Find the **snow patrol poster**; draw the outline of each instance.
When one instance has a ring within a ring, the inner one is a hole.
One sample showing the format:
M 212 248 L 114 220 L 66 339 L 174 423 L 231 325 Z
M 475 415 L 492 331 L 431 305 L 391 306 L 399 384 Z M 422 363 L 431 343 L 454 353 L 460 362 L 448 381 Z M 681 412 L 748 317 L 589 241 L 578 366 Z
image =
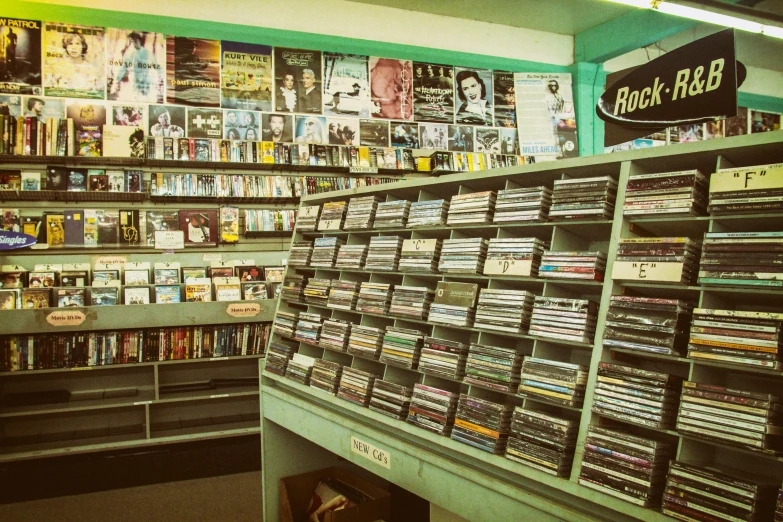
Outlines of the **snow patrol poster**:
M 360 142 L 361 146 L 378 147 L 389 147 L 389 122 L 367 119 L 362 119 L 360 122 Z
M 272 111 L 272 46 L 250 44 L 228 41 L 222 41 L 221 60 L 221 104 L 223 108 L 244 110 L 267 111 Z
M 499 129 L 495 128 L 475 128 L 475 152 L 482 153 L 499 154 L 501 150 L 500 135 Z
M 499 127 L 516 128 L 516 113 L 514 87 L 514 73 L 510 72 L 494 71 L 494 126 Z
M 403 120 L 413 120 L 413 104 L 412 61 L 385 58 L 371 57 L 369 62 L 371 83 L 372 116 L 376 118 Z
M 262 141 L 267 141 L 277 143 L 293 143 L 293 115 L 266 113 L 262 115 Z
M 322 92 L 321 51 L 315 51 L 275 47 L 274 51 L 275 89 L 275 110 L 279 112 L 292 112 L 318 114 L 322 114 Z
M 414 62 L 413 90 L 414 94 L 414 113 L 416 121 L 454 123 L 454 69 L 450 66 L 418 62 Z
M 148 136 L 161 137 L 184 138 L 186 136 L 185 129 L 187 126 L 187 121 L 186 108 L 180 106 L 160 105 L 150 105 L 149 122 L 150 126 Z
M 571 75 L 567 73 L 558 74 L 536 73 L 514 73 L 515 85 L 516 110 L 519 132 L 520 154 L 527 156 L 535 156 L 537 161 L 578 156 L 576 123 L 575 118 Z
M 220 107 L 220 41 L 214 40 L 167 36 L 167 80 L 166 97 L 168 103 L 172 103 L 205 107 Z
M 49 96 L 76 98 L 105 99 L 105 70 L 104 29 L 99 27 L 46 23 L 44 27 L 44 55 L 43 69 L 45 73 L 43 77 L 44 95 Z
M 6 18 L 0 18 L 0 93 L 5 93 L 18 95 L 23 94 L 41 95 L 41 21 Z
M 106 33 L 107 74 L 106 87 L 108 100 L 143 102 L 162 104 L 164 100 L 166 65 L 166 40 L 164 34 L 109 28 Z
M 204 138 L 221 139 L 223 128 L 223 111 L 219 109 L 187 108 L 188 138 Z
M 448 127 L 448 150 L 458 152 L 474 152 L 474 129 L 472 126 L 450 125 Z
M 323 113 L 327 116 L 347 115 L 364 118 L 369 118 L 371 105 L 370 96 L 368 56 L 332 53 L 325 52 L 323 56 L 323 69 L 324 73 L 323 88 L 324 93 L 323 106 Z
M 260 131 L 259 126 L 261 114 L 257 112 L 249 111 L 224 110 L 224 138 L 230 140 L 237 140 L 260 141 Z
M 352 145 L 356 146 L 360 145 L 359 134 L 359 120 L 352 118 L 327 118 L 329 145 Z
M 493 109 L 492 96 L 493 90 L 492 71 L 487 69 L 473 69 L 456 67 L 455 72 L 455 86 L 457 94 L 457 102 L 456 123 L 465 124 L 491 126 L 493 122 Z
M 407 122 L 390 122 L 391 147 L 415 149 L 419 147 L 419 126 L 417 123 Z

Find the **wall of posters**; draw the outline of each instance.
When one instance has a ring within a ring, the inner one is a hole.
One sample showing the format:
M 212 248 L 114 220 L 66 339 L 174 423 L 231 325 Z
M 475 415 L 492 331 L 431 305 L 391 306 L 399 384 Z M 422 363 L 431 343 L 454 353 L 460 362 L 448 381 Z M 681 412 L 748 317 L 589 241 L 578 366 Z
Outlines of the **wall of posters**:
M 386 58 L 370 57 L 370 72 L 372 108 L 372 117 L 379 118 L 405 120 L 413 120 L 413 102 L 412 61 L 398 60 Z
M 272 111 L 272 47 L 268 46 L 227 41 L 221 41 L 221 106 L 225 108 L 246 110 L 267 111 Z
M 39 95 L 43 94 L 41 87 L 41 21 L 6 18 L 0 18 L 0 93 L 18 94 L 32 94 Z
M 274 51 L 275 89 L 275 110 L 279 112 L 294 112 L 316 114 L 322 114 L 322 87 L 321 52 L 317 51 L 283 48 L 276 47 Z
M 109 28 L 106 33 L 107 78 L 106 87 L 107 96 L 109 100 L 164 103 L 166 67 L 166 41 L 164 35 L 160 34 Z
M 413 62 L 413 70 L 414 116 L 416 121 L 453 123 L 454 119 L 454 69 L 450 66 L 419 62 Z
M 97 99 L 105 99 L 105 73 L 104 28 L 96 27 L 49 23 L 44 24 L 43 80 L 44 94 L 48 96 Z
M 539 159 L 556 159 L 578 155 L 576 127 L 571 74 L 515 73 L 515 92 L 520 148 L 521 154 L 535 156 Z
M 216 40 L 199 39 L 182 37 L 168 36 L 166 57 L 167 69 L 167 75 L 166 98 L 168 103 L 207 107 L 220 107 L 220 42 Z
M 328 116 L 346 115 L 365 118 L 370 117 L 370 109 L 369 56 L 332 53 L 325 52 L 323 56 L 323 93 L 323 113 Z
M 457 94 L 457 100 L 456 123 L 489 126 L 493 125 L 492 71 L 485 69 L 472 69 L 456 67 L 455 72 L 455 87 Z

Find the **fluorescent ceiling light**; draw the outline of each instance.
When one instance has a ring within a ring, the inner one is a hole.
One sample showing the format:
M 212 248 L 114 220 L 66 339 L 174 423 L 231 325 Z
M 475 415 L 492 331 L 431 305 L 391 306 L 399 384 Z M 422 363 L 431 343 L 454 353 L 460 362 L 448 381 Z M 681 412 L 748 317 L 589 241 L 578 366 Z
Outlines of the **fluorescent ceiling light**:
M 761 23 L 716 12 L 697 8 L 662 0 L 607 0 L 612 2 L 644 9 L 653 9 L 666 14 L 687 18 L 700 22 L 714 24 L 754 33 L 759 33 L 768 36 L 783 39 L 783 27 L 765 25 Z

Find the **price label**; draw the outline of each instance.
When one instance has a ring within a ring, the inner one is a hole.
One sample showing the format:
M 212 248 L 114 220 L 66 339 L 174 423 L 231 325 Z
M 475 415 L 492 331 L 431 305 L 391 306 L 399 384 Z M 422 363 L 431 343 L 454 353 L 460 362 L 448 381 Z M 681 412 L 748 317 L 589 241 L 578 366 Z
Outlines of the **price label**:
M 684 268 L 684 263 L 678 262 L 637 262 L 627 261 L 617 262 L 614 263 L 612 275 L 613 279 L 655 282 L 681 282 Z
M 532 260 L 486 260 L 484 267 L 484 274 L 489 275 L 527 276 L 531 276 L 532 264 Z
M 172 231 L 156 230 L 154 240 L 155 244 L 154 248 L 158 250 L 181 250 L 185 248 L 184 241 L 184 231 Z
M 227 398 L 230 396 L 227 392 L 226 394 L 221 394 L 211 395 L 210 398 L 212 399 Z
M 389 451 L 381 449 L 373 445 L 363 441 L 352 435 L 350 440 L 351 452 L 369 460 L 387 469 L 391 469 L 391 455 Z
M 138 402 L 134 402 L 133 405 L 145 405 L 152 404 L 152 401 L 140 401 Z
M 127 261 L 127 257 L 115 256 L 105 256 L 100 258 L 95 262 L 97 270 L 105 270 L 118 269 L 125 265 Z M 102 265 L 99 269 L 98 265 Z
M 378 167 L 357 166 L 359 167 L 350 167 L 349 172 L 353 174 L 378 174 Z
M 438 239 L 412 239 L 408 240 L 404 240 L 402 246 L 402 252 L 412 252 L 423 251 L 421 252 L 433 251 L 436 247 Z
M 74 326 L 80 325 L 86 320 L 86 316 L 83 312 L 77 311 L 66 310 L 58 311 L 60 310 L 51 312 L 47 315 L 46 319 L 49 324 L 55 327 Z
M 261 305 L 258 303 L 253 303 L 250 302 L 246 303 L 233 303 L 228 305 L 226 312 L 229 316 L 236 317 L 253 317 L 259 315 L 261 312 Z
M 319 222 L 318 230 L 340 230 L 340 226 L 341 224 L 340 220 L 327 220 L 321 219 Z

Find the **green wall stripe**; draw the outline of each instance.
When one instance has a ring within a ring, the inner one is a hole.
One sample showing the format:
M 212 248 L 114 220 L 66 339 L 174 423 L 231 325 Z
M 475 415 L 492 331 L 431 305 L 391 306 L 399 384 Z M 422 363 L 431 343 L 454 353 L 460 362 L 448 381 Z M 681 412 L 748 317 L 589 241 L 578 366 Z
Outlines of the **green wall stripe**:
M 451 65 L 523 72 L 568 72 L 568 67 L 530 61 L 429 48 L 425 47 L 276 29 L 218 22 L 210 22 L 174 17 L 141 14 L 22 1 L 13 1 L 2 7 L 2 16 L 127 29 L 161 33 L 171 35 L 235 41 L 249 43 L 366 55 L 440 63 Z
M 783 98 L 769 96 L 742 92 L 738 92 L 738 105 L 747 108 L 779 113 L 783 113 Z

